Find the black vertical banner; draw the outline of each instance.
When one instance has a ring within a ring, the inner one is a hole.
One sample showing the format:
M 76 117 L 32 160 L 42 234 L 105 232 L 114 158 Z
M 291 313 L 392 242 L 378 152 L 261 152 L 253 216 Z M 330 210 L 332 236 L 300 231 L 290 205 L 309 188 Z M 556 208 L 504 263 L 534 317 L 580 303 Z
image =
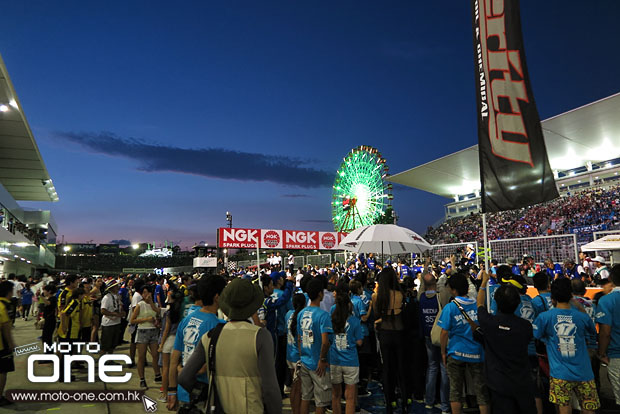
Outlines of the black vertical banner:
M 472 0 L 476 88 L 477 92 L 477 107 L 482 205 L 482 212 L 494 212 L 519 208 L 554 199 L 559 196 L 548 159 L 542 130 L 527 70 L 522 37 L 519 7 L 519 0 Z

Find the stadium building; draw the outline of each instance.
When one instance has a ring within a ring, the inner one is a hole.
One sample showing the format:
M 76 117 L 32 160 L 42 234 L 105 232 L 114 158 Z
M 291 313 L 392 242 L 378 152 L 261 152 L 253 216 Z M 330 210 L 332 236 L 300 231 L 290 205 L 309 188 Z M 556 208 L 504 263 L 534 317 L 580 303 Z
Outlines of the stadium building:
M 620 93 L 608 97 L 545 120 L 541 122 L 550 165 L 554 172 L 556 184 L 561 195 L 565 195 L 591 187 L 604 187 L 618 184 L 620 169 Z M 445 219 L 454 218 L 481 211 L 479 158 L 478 144 L 400 173 L 387 177 L 388 181 L 419 189 L 451 199 L 445 206 Z
M 55 246 L 58 229 L 50 211 L 30 210 L 18 205 L 19 201 L 41 201 L 54 202 L 59 200 L 53 183 L 43 161 L 37 145 L 3 61 L 0 56 L 0 277 L 6 277 L 10 273 L 29 276 L 34 274 L 37 269 L 53 268 L 55 264 Z

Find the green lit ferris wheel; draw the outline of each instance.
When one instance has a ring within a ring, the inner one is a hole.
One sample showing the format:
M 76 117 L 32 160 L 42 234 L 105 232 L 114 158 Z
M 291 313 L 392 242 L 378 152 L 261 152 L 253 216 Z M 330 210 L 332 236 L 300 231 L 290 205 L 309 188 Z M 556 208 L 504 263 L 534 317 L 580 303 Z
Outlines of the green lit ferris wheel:
M 358 227 L 375 224 L 378 219 L 383 215 L 393 199 L 392 190 L 392 184 L 386 183 L 385 178 L 389 169 L 385 160 L 377 149 L 369 146 L 360 146 L 351 150 L 344 159 L 338 170 L 334 181 L 332 197 L 332 219 L 335 231 L 349 232 Z

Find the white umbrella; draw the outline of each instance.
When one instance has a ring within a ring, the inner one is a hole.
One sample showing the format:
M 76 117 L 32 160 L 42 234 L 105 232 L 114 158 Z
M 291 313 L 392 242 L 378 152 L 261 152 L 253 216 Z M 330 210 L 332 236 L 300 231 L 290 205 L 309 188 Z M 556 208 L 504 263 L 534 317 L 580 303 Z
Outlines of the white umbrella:
M 407 253 L 416 253 L 420 254 L 432 247 L 431 245 L 415 232 L 406 228 L 391 224 L 378 224 L 374 225 L 357 228 L 346 236 L 341 242 L 338 248 L 352 252 L 377 253 L 392 255 Z

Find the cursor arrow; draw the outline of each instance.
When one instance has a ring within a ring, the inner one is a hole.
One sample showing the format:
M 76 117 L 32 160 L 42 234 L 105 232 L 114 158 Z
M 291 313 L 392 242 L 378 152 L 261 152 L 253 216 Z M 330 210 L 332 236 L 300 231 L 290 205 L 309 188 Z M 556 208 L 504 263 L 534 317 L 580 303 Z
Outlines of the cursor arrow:
M 147 413 L 152 413 L 157 411 L 157 402 L 154 400 L 143 394 L 142 399 L 142 400 L 144 408 Z

